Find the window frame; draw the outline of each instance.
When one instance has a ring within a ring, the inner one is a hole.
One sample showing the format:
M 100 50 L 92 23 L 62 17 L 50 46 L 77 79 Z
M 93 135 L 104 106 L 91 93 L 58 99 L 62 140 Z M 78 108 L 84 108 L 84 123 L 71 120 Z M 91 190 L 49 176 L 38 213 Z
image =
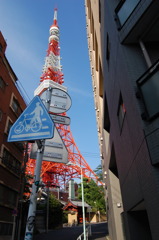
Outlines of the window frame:
M 3 131 L 7 134 L 9 134 L 9 131 L 13 124 L 13 122 L 10 117 L 7 117 L 5 128 L 5 131 Z M 9 123 L 11 123 L 10 129 L 9 127 Z M 9 128 L 9 129 L 8 130 L 8 128 Z
M 2 76 L 0 76 L 0 88 L 3 92 L 5 90 L 5 86 L 6 86 L 5 82 Z M 2 83 L 2 84 L 1 85 L 1 83 Z
M 121 133 L 123 126 L 126 114 L 126 110 L 122 95 L 121 93 L 120 93 L 118 105 L 117 114 L 118 122 L 120 130 Z
M 122 24 L 120 18 L 118 14 L 120 10 L 121 10 L 127 0 L 121 0 L 117 6 L 115 10 L 115 20 L 117 20 L 118 30 L 120 30 L 125 24 L 131 16 L 141 1 L 142 0 L 138 0 L 138 4 L 137 2 L 136 4 L 132 10 L 127 17 L 123 22 Z
M 3 117 L 3 113 L 1 109 L 0 110 L 0 122 L 1 122 Z
M 151 115 L 150 114 L 148 108 L 146 104 L 145 98 L 143 92 L 141 88 L 144 84 L 145 83 L 149 80 L 151 81 L 151 76 L 152 78 L 154 74 L 158 72 L 159 72 L 159 60 L 157 60 L 145 73 L 141 75 L 139 79 L 136 81 L 138 88 L 138 90 L 136 94 L 137 98 L 141 99 L 143 103 L 144 107 L 144 112 L 142 114 L 142 119 L 145 120 L 150 121 L 158 117 L 159 115 L 159 107 L 155 114 Z
M 14 94 L 13 92 L 12 94 L 10 104 L 10 106 L 13 112 L 18 116 L 22 113 L 22 109 L 21 108 L 18 100 Z M 14 101 L 15 101 L 16 106 L 17 104 L 17 109 L 15 109 L 13 105 Z
M 110 49 L 111 47 L 109 38 L 109 34 L 107 32 L 106 39 L 106 59 L 108 63 L 110 59 Z
M 0 42 L 0 52 L 2 52 L 3 48 L 2 44 Z
M 1 164 L 4 166 L 10 171 L 17 176 L 20 176 L 21 168 L 21 162 L 13 155 L 12 154 L 8 148 L 4 145 L 2 145 L 1 152 Z M 5 150 L 8 155 L 5 159 L 4 152 Z

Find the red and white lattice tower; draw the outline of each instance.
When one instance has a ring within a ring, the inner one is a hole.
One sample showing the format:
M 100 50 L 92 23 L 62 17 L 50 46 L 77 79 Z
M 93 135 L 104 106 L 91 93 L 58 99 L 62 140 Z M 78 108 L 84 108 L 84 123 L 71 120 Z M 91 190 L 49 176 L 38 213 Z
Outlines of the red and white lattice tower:
M 53 185 L 62 187 L 72 178 L 80 178 L 81 171 L 80 168 L 84 169 L 83 170 L 83 176 L 88 178 L 92 178 L 94 180 L 98 183 L 98 178 L 83 157 L 80 152 L 75 142 L 73 137 L 69 126 L 64 125 L 60 124 L 55 124 L 67 148 L 68 152 L 68 161 L 77 165 L 68 166 L 62 163 L 57 163 L 53 162 L 43 161 L 42 165 L 41 178 L 44 183 L 51 182 Z M 41 78 L 40 83 L 44 86 L 51 82 L 57 87 L 62 88 L 62 84 L 64 83 L 62 69 L 60 62 L 60 58 L 59 35 L 59 29 L 57 21 L 57 8 L 54 12 L 54 17 L 53 24 L 50 28 L 49 44 Z M 35 159 L 29 159 L 27 163 L 26 172 L 34 175 Z M 66 116 L 66 113 L 62 114 Z M 40 92 L 38 95 L 42 94 Z

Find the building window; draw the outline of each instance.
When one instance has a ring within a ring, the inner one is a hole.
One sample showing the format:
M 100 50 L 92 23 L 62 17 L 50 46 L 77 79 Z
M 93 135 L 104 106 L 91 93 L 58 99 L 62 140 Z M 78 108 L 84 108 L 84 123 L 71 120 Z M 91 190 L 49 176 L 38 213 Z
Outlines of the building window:
M 5 129 L 5 133 L 9 134 L 10 128 L 12 127 L 13 123 L 8 116 Z
M 10 206 L 14 206 L 16 205 L 17 193 L 11 189 L 5 186 L 0 184 L 0 202 L 1 204 L 5 204 Z
M 145 106 L 145 115 L 143 114 L 147 119 L 151 119 L 155 117 L 159 116 L 159 80 L 158 82 L 159 76 L 159 61 L 152 65 L 152 67 L 147 70 L 137 81 L 138 86 L 141 94 L 141 97 Z
M 13 225 L 12 223 L 0 222 L 0 235 L 12 235 L 12 231 Z
M 118 112 L 117 113 L 119 125 L 120 129 L 122 129 L 123 124 L 126 112 L 126 110 L 122 97 L 120 93 L 119 103 L 118 110 Z
M 5 194 L 4 188 L 1 184 L 0 186 L 0 202 L 3 203 L 4 201 L 4 192 Z
M 110 46 L 109 35 L 107 33 L 106 46 L 106 59 L 109 60 L 110 56 Z
M 0 51 L 1 53 L 3 48 L 1 42 L 0 44 Z
M 2 119 L 3 114 L 1 108 L 0 110 L 0 122 Z
M 111 149 L 111 153 L 109 165 L 109 170 L 118 178 L 119 178 L 118 173 L 118 171 L 117 164 L 115 151 L 114 144 L 113 144 Z
M 2 163 L 7 167 L 10 169 L 8 170 L 10 170 L 16 174 L 19 175 L 21 170 L 21 164 L 8 150 L 4 148 L 3 151 L 2 159 Z
M 12 106 L 13 109 L 17 114 L 18 110 L 18 103 L 16 99 L 14 98 L 13 97 Z
M 0 88 L 4 90 L 5 86 L 5 83 L 2 77 L 0 75 Z
M 22 110 L 19 103 L 16 98 L 16 96 L 15 98 L 13 94 L 12 94 L 10 106 L 12 109 L 16 114 L 17 115 L 19 116 L 22 112 Z
M 108 132 L 110 132 L 110 121 L 108 108 L 106 95 L 105 93 L 104 100 L 104 129 Z
M 130 16 L 137 6 L 138 4 L 141 0 L 121 0 L 115 11 L 119 20 L 121 26 L 123 25 Z
M 10 120 L 8 123 L 7 133 L 9 134 L 9 132 L 13 124 Z

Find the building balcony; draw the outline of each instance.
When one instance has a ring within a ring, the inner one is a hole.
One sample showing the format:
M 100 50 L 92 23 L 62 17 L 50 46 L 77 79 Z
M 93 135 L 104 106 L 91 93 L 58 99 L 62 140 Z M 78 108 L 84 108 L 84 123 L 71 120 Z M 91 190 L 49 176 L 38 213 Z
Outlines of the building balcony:
M 145 110 L 141 117 L 145 120 L 146 120 L 150 121 L 159 116 L 159 60 L 153 64 L 137 81 L 137 83 L 139 90 L 139 95 L 136 96 L 141 97 L 141 99 L 144 105 Z
M 159 40 L 158 30 L 159 26 L 159 18 L 158 14 L 159 10 L 159 1 L 147 0 L 126 0 L 124 1 L 122 0 L 118 5 L 115 10 L 115 20 L 117 24 L 117 29 L 118 27 L 121 42 L 126 44 L 130 43 L 134 43 L 138 42 L 140 38 L 144 38 L 145 37 L 149 38 L 151 35 L 151 41 L 155 41 Z

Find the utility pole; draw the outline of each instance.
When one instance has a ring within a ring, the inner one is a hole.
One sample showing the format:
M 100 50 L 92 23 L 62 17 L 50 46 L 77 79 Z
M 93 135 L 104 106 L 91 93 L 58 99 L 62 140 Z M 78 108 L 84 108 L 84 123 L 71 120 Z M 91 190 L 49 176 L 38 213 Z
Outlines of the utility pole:
M 83 219 L 83 226 L 84 240 L 86 240 L 86 229 L 85 218 L 85 214 L 84 199 L 84 193 L 83 178 L 83 171 L 82 167 L 80 167 L 81 169 L 81 184 L 82 198 L 82 205 Z
M 68 161 L 67 166 L 78 166 L 76 167 L 80 168 L 81 172 L 81 186 L 82 200 L 82 207 L 83 221 L 83 232 L 84 240 L 86 240 L 86 230 L 85 215 L 85 208 L 84 203 L 85 205 L 84 198 L 84 193 L 83 178 L 83 168 L 79 165 L 75 164 L 71 162 L 69 162 Z

